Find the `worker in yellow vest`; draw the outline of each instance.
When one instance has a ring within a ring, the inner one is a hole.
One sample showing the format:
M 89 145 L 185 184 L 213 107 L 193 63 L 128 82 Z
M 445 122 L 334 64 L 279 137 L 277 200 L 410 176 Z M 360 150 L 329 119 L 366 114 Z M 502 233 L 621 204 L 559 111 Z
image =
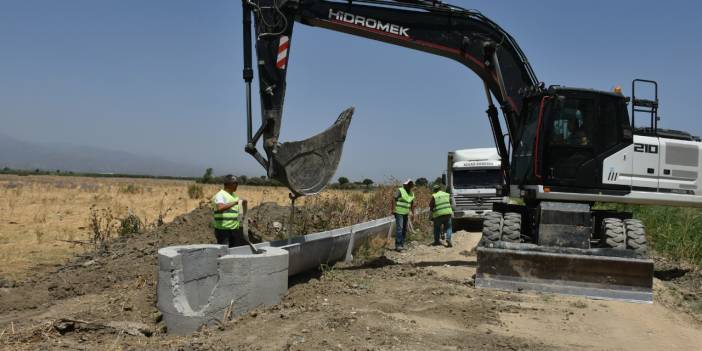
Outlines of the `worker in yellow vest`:
M 244 239 L 241 225 L 240 224 L 240 208 L 242 203 L 246 201 L 239 198 L 235 192 L 238 187 L 238 180 L 232 175 L 224 176 L 223 187 L 211 200 L 213 214 L 213 224 L 215 237 L 218 244 L 230 247 L 248 245 Z
M 404 182 L 402 187 L 398 188 L 395 193 L 392 202 L 393 213 L 395 217 L 396 230 L 395 245 L 395 250 L 399 252 L 404 250 L 404 245 L 408 224 L 411 219 L 410 215 L 414 215 L 415 208 L 414 195 L 412 192 L 414 186 L 414 182 L 409 178 L 408 180 Z
M 433 194 L 429 205 L 432 213 L 432 218 L 434 230 L 434 241 L 433 245 L 436 246 L 441 245 L 440 240 L 441 234 L 445 231 L 446 242 L 448 247 L 452 247 L 451 237 L 452 239 L 452 217 L 453 213 L 450 201 L 450 194 L 443 191 L 440 185 L 437 184 L 433 186 Z

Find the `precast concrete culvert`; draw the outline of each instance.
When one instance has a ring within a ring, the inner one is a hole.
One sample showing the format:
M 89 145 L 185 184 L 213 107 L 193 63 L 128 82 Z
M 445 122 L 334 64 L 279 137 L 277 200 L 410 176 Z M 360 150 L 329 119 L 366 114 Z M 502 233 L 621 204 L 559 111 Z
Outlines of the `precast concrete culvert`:
M 288 267 L 288 251 L 273 247 L 262 248 L 259 254 L 253 254 L 249 247 L 228 248 L 222 245 L 187 245 L 163 248 L 159 250 L 158 297 L 158 307 L 162 314 L 169 333 L 178 334 L 189 334 L 203 325 L 213 325 L 230 316 L 240 315 L 257 306 L 278 304 L 287 291 Z
M 230 248 L 223 245 L 186 245 L 161 248 L 158 253 L 159 267 L 158 278 L 157 305 L 162 314 L 169 333 L 182 335 L 192 333 L 204 325 L 212 326 L 228 318 L 239 316 L 257 307 L 278 304 L 287 291 L 289 276 L 316 269 L 322 264 L 331 264 L 343 260 L 350 260 L 354 252 L 367 241 L 376 238 L 389 238 L 394 224 L 392 217 L 380 219 L 323 232 L 294 237 L 290 240 L 283 240 L 261 243 L 254 246 L 262 253 L 254 254 L 249 246 Z

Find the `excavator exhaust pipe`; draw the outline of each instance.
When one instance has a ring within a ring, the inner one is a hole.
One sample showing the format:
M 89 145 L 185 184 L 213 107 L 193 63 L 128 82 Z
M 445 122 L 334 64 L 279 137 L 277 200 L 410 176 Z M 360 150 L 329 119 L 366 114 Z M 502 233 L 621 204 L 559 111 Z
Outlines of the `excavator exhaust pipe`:
M 276 144 L 270 154 L 271 172 L 270 177 L 279 181 L 285 185 L 297 196 L 310 195 L 318 193 L 323 190 L 334 175 L 338 166 L 342 153 L 343 146 L 354 111 L 353 106 L 342 112 L 333 125 L 321 133 L 305 140 Z

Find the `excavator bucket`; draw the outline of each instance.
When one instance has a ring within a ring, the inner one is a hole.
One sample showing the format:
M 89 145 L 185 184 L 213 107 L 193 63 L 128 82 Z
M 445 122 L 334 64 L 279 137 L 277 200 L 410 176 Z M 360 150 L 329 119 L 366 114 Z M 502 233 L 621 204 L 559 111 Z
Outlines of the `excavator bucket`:
M 478 266 L 475 281 L 476 287 L 513 291 L 533 291 L 590 297 L 597 299 L 620 300 L 635 302 L 651 303 L 653 299 L 652 283 L 653 279 L 653 260 L 638 258 L 629 251 L 609 249 L 580 249 L 547 247 L 530 244 L 521 244 L 502 242 L 477 247 Z
M 315 194 L 321 191 L 334 175 L 340 160 L 345 139 L 355 109 L 351 107 L 342 112 L 334 124 L 323 132 L 303 141 L 287 142 L 276 145 L 271 158 L 273 170 L 272 178 L 277 180 L 288 186 L 294 194 L 299 196 Z

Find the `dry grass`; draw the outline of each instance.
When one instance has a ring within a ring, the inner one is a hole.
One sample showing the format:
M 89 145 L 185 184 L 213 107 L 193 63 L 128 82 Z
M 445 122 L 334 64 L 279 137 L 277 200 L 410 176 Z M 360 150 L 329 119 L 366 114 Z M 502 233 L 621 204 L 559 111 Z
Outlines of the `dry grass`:
M 22 176 L 0 175 L 0 276 L 14 280 L 19 278 L 35 264 L 60 264 L 71 255 L 93 247 L 80 245 L 71 242 L 89 240 L 91 235 L 90 225 L 91 209 L 109 210 L 114 218 L 126 218 L 131 212 L 145 223 L 153 223 L 161 217 L 164 222 L 170 222 L 177 216 L 197 208 L 201 201 L 207 201 L 220 187 L 216 185 L 204 185 L 202 199 L 191 199 L 187 189 L 193 182 L 166 180 L 41 176 Z M 243 198 L 249 199 L 252 206 L 268 201 L 289 204 L 286 189 L 269 187 L 251 187 L 241 186 L 238 192 Z
M 202 185 L 202 197 L 193 195 L 193 183 L 186 181 L 143 179 L 0 175 L 0 277 L 12 280 L 19 280 L 36 264 L 61 264 L 72 255 L 101 246 L 100 236 L 107 236 L 108 240 L 123 231 L 124 223 L 100 222 L 111 218 L 115 221 L 135 215 L 140 222 L 132 225 L 142 228 L 169 222 L 179 215 L 190 212 L 212 197 L 220 189 L 219 185 Z M 395 187 L 383 187 L 370 192 L 347 190 L 328 190 L 319 195 L 300 199 L 296 204 L 305 209 L 295 221 L 295 233 L 302 233 L 339 227 L 390 215 L 390 198 Z M 290 205 L 287 189 L 279 187 L 263 187 L 241 186 L 236 193 L 249 201 L 249 208 L 253 208 L 265 202 L 273 202 L 283 205 Z M 429 195 L 425 188 L 417 191 L 418 207 L 427 207 Z

